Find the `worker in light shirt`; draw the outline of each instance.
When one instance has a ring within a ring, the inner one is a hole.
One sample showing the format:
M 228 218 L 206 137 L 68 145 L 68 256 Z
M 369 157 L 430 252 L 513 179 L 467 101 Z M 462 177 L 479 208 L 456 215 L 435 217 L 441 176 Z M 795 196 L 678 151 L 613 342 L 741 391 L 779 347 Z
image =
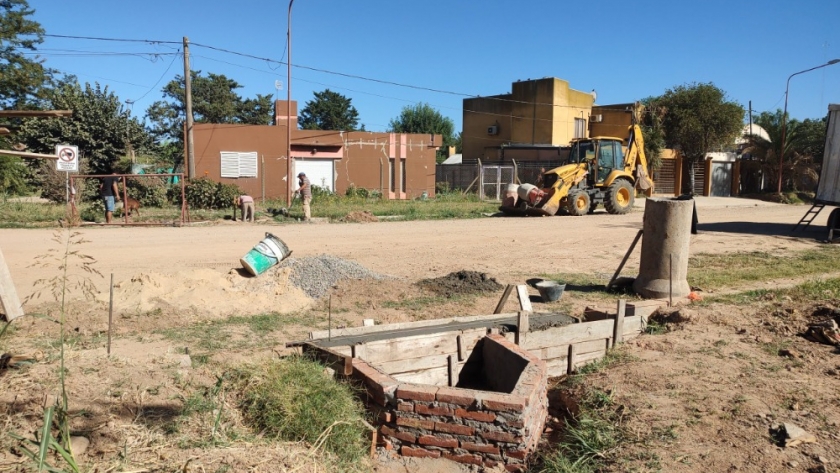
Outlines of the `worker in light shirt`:
M 246 194 L 242 194 L 244 195 L 239 196 L 239 205 L 243 222 L 249 221 L 253 223 L 255 218 L 254 213 L 255 212 L 254 201 L 252 197 Z

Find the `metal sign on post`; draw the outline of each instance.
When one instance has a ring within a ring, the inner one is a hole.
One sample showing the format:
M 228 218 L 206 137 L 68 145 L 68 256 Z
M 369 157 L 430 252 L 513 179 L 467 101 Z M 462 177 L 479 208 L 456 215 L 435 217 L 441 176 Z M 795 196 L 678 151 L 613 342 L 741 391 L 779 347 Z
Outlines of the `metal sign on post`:
M 58 158 L 56 161 L 56 171 L 79 172 L 79 166 L 78 147 L 69 145 L 56 145 L 56 155 Z

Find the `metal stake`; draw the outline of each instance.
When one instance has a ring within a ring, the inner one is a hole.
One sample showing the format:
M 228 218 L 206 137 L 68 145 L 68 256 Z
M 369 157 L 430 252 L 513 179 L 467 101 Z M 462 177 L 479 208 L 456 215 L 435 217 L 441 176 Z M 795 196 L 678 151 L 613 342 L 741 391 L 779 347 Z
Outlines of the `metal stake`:
M 330 293 L 328 304 L 328 340 L 331 341 L 331 299 L 332 297 Z
M 110 357 L 111 350 L 112 328 L 113 312 L 114 290 L 114 275 L 112 272 L 110 275 L 110 287 L 109 310 L 108 324 L 107 347 L 107 356 Z
M 673 281 L 672 254 L 669 253 L 669 307 L 673 307 L 673 299 L 672 301 L 673 293 Z

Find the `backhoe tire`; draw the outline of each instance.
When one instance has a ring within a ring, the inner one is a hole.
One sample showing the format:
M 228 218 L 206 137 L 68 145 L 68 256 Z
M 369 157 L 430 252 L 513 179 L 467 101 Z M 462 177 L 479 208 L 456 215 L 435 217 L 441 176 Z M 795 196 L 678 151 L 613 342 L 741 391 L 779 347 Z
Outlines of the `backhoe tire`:
M 630 212 L 633 207 L 635 196 L 635 191 L 632 184 L 628 181 L 624 179 L 618 179 L 611 184 L 606 193 L 604 204 L 608 213 L 613 214 L 625 214 Z
M 589 211 L 591 204 L 591 200 L 589 194 L 584 191 L 569 193 L 567 200 L 567 210 L 570 215 L 579 216 L 586 215 Z

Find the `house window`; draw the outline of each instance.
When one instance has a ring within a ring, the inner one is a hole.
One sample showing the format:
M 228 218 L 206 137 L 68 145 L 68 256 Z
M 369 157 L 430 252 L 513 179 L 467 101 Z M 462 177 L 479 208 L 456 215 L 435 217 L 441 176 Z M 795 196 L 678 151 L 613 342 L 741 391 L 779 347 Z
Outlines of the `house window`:
M 586 138 L 586 120 L 582 118 L 575 118 L 574 127 L 574 138 Z
M 221 178 L 234 178 L 257 177 L 258 173 L 257 152 L 223 152 L 220 153 L 221 157 Z

